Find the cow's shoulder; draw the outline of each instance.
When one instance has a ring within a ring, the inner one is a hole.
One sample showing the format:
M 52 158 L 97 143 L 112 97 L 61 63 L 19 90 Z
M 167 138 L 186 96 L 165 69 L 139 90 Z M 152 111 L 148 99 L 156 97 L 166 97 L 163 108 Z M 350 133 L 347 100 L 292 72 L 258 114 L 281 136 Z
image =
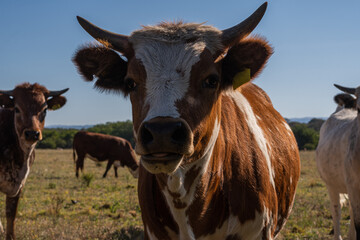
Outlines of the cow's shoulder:
M 357 115 L 357 111 L 353 109 L 344 108 L 340 110 L 333 113 L 325 122 L 322 126 L 320 130 L 320 136 L 324 138 L 325 137 L 330 134 L 331 135 L 343 135 L 347 132 L 349 131 L 350 125 L 354 124 L 355 121 L 354 121 Z

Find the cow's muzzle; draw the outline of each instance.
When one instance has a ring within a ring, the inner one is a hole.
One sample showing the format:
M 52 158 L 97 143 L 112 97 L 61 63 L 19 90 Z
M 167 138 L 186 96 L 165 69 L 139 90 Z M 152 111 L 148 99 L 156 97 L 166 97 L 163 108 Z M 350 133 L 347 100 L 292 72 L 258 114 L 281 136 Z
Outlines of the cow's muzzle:
M 27 141 L 33 142 L 41 140 L 41 135 L 40 131 L 39 131 L 28 130 L 24 132 L 25 137 L 26 141 Z
M 137 142 L 135 150 L 137 154 L 141 155 L 141 164 L 150 172 L 154 174 L 159 173 L 172 173 L 179 167 L 184 157 L 192 154 L 194 150 L 193 143 L 193 134 L 188 124 L 184 120 L 179 118 L 158 117 L 142 123 L 138 131 L 137 138 Z

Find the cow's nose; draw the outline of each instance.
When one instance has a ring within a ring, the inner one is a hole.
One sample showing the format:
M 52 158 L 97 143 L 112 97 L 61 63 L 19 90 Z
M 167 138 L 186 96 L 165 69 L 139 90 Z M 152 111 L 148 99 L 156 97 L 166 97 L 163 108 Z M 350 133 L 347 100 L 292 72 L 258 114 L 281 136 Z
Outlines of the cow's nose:
M 25 131 L 25 139 L 29 141 L 38 141 L 40 137 L 40 132 L 38 131 Z
M 185 126 L 182 122 L 178 121 L 179 122 L 148 122 L 144 123 L 143 127 L 141 130 L 142 140 L 142 144 L 146 145 L 150 143 L 155 140 L 155 141 L 159 139 L 160 138 L 165 139 L 173 143 L 178 144 L 182 144 L 186 141 L 187 137 L 187 130 Z
M 183 153 L 186 148 L 187 150 L 191 144 L 192 146 L 192 139 L 193 139 L 191 130 L 189 126 L 185 121 L 181 119 L 167 118 L 156 118 L 143 123 L 140 128 L 138 138 L 140 145 L 145 149 L 147 153 L 166 152 Z

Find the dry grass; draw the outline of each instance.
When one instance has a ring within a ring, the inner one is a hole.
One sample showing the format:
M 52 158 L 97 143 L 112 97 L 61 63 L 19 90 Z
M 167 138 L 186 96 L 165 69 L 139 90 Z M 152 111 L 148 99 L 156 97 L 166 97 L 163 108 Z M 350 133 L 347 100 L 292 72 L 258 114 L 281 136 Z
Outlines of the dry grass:
M 332 231 L 332 222 L 329 199 L 325 185 L 322 181 L 317 171 L 315 159 L 315 151 L 309 151 L 307 152 L 300 152 L 301 162 L 301 174 L 297 190 L 295 201 L 291 215 L 285 227 L 281 232 L 281 234 L 278 238 L 279 240 L 286 239 L 333 239 L 333 235 L 328 234 Z M 341 231 L 343 237 L 347 235 L 348 229 L 350 222 L 348 219 L 349 213 L 349 209 L 345 207 L 342 210 Z
M 102 175 L 105 170 L 106 162 L 100 166 L 91 160 L 85 159 L 85 173 L 95 174 L 89 185 L 85 184 L 82 178 L 76 179 L 71 150 L 36 150 L 36 158 L 20 200 L 19 209 L 16 221 L 16 232 L 19 239 L 125 239 L 130 234 L 135 236 L 141 233 L 142 224 L 137 197 L 137 182 L 126 169 L 119 168 L 119 178 L 115 179 L 113 171 L 109 171 L 107 178 L 103 180 Z M 0 201 L 1 220 L 5 223 L 4 201 Z
M 113 171 L 109 172 L 107 178 L 103 180 L 102 175 L 105 170 L 105 164 L 99 165 L 87 159 L 85 161 L 85 172 L 91 180 L 87 180 L 86 185 L 82 178 L 76 179 L 71 150 L 37 150 L 37 156 L 21 197 L 17 219 L 16 232 L 19 239 L 64 239 L 68 240 L 83 239 L 142 239 L 142 227 L 140 211 L 137 198 L 137 183 L 126 169 L 119 168 L 119 178 L 115 179 Z M 332 228 L 331 215 L 329 209 L 329 200 L 326 189 L 317 172 L 314 157 L 314 152 L 301 152 L 301 158 L 302 164 L 301 177 L 298 187 L 294 207 L 290 218 L 278 239 L 331 239 L 332 237 L 329 233 Z M 346 219 L 349 210 L 345 208 L 343 212 L 343 218 L 341 222 L 342 233 L 346 236 L 349 223 Z M 1 220 L 5 223 L 4 199 L 0 204 Z

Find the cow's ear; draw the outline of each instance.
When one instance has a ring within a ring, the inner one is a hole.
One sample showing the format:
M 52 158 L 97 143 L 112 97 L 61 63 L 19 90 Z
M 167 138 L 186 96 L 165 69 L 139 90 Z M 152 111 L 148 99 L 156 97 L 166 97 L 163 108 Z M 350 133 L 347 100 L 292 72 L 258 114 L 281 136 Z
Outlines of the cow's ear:
M 14 99 L 8 95 L 6 94 L 1 94 L 0 92 L 0 107 L 7 108 L 13 108 L 14 106 Z
M 266 40 L 259 37 L 251 37 L 253 38 L 248 38 L 241 41 L 236 45 L 229 49 L 226 55 L 222 61 L 222 88 L 228 88 L 233 86 L 234 77 L 238 74 L 243 75 L 249 75 L 245 80 L 250 80 L 258 76 L 261 71 L 265 65 L 268 59 L 273 52 L 273 50 Z
M 65 105 L 66 101 L 67 101 L 65 97 L 63 96 L 56 96 L 54 97 L 53 97 L 47 100 L 48 109 L 51 110 L 56 110 L 60 108 L 64 105 Z
M 106 91 L 121 92 L 126 96 L 126 86 L 124 82 L 124 78 L 126 74 L 127 70 L 127 62 L 122 59 L 117 53 L 110 49 L 106 47 L 100 46 L 88 46 L 78 50 L 72 60 L 77 67 L 80 74 L 84 77 L 85 81 L 91 81 L 96 77 L 95 87 L 102 91 Z
M 348 108 L 356 109 L 356 98 L 355 98 L 349 94 L 341 93 L 343 94 L 337 94 L 334 98 L 334 100 L 338 105 L 343 107 Z

